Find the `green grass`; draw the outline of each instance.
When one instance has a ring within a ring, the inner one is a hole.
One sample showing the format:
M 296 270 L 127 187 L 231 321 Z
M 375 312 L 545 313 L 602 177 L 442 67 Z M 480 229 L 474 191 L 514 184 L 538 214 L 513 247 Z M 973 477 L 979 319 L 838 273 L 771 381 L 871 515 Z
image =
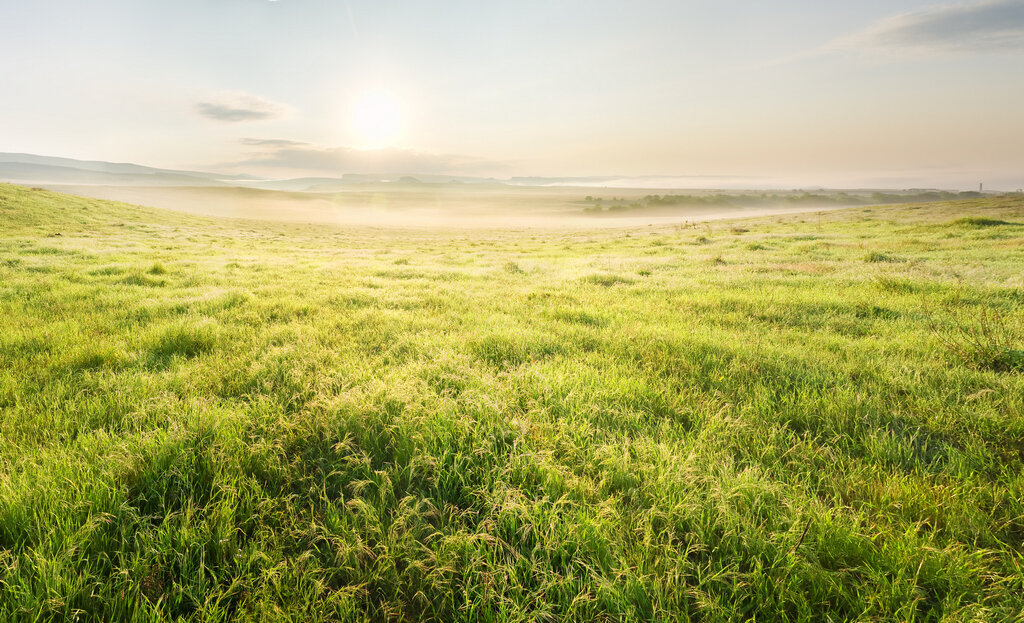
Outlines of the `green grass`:
M 963 217 L 955 220 L 952 224 L 967 227 L 972 227 L 976 228 L 983 227 L 991 227 L 1005 225 L 1011 225 L 1013 224 L 1003 220 L 976 216 L 969 217 Z
M 580 231 L 418 230 L 339 228 L 210 219 L 0 185 L 0 621 L 128 620 L 477 621 L 1017 620 L 1024 609 L 1024 374 L 1016 362 L 1024 341 L 1024 202 L 1016 197 L 741 220 L 693 229 L 672 226 Z M 1003 223 L 977 228 L 977 218 Z

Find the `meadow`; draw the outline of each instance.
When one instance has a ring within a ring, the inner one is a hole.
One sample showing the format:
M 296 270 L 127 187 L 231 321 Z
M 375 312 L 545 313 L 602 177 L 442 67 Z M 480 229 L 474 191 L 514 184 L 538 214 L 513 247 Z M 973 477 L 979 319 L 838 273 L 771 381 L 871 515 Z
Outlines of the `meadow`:
M 139 621 L 1015 621 L 1024 614 L 1024 197 L 987 198 L 687 224 L 589 229 L 364 227 L 218 219 L 0 184 L 0 621 L 132 620 Z

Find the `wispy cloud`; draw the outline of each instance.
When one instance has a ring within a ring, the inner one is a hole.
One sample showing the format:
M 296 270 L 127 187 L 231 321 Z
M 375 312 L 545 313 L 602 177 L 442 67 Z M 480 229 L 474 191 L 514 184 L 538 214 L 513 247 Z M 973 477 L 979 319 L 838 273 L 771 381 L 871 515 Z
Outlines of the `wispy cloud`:
M 346 173 L 372 173 L 389 174 L 410 173 L 433 174 L 470 174 L 500 170 L 506 167 L 505 163 L 490 161 L 470 156 L 433 153 L 401 148 L 386 148 L 365 150 L 348 147 L 334 147 L 283 139 L 268 139 L 246 138 L 241 140 L 242 145 L 258 148 L 246 158 L 230 165 L 243 168 L 255 167 L 323 174 L 338 175 Z
M 1024 51 L 1024 0 L 986 0 L 988 1 L 941 5 L 884 19 L 865 30 L 835 42 L 828 47 L 833 50 L 854 49 L 873 51 L 924 53 L 933 52 L 975 53 L 982 52 Z
M 835 54 L 852 53 L 895 55 L 973 54 L 1024 51 L 1024 0 L 989 0 L 954 4 L 937 5 L 918 11 L 896 15 L 880 20 L 863 30 L 828 42 L 818 47 L 804 50 L 786 56 L 771 58 L 751 64 L 747 70 L 759 70 L 769 67 L 784 65 Z
M 236 91 L 225 91 L 217 94 L 209 100 L 196 103 L 196 109 L 199 114 L 211 120 L 230 123 L 268 120 L 282 117 L 289 112 L 289 107 L 248 93 Z
M 308 143 L 284 139 L 266 139 L 244 138 L 240 140 L 243 145 L 273 148 L 278 148 L 301 147 L 311 145 Z

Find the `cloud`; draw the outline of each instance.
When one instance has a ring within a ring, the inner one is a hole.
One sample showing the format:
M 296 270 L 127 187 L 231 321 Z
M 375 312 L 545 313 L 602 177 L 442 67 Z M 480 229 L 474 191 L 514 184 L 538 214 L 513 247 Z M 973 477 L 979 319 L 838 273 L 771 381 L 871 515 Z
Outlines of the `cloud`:
M 242 145 L 260 148 L 248 158 L 230 165 L 244 168 L 255 167 L 337 175 L 348 173 L 369 173 L 390 174 L 409 173 L 432 174 L 469 174 L 503 169 L 505 164 L 462 155 L 432 153 L 403 148 L 359 149 L 347 147 L 332 147 L 283 139 L 266 139 L 246 138 L 241 140 Z
M 248 93 L 235 91 L 220 92 L 210 101 L 204 101 L 196 103 L 196 109 L 200 115 L 216 121 L 232 123 L 239 122 L 268 120 L 282 117 L 290 111 L 288 107 Z
M 835 42 L 829 47 L 833 49 L 870 49 L 894 52 L 949 52 L 960 53 L 1024 51 L 1024 0 L 990 0 L 986 1 L 943 5 L 891 17 L 880 21 L 863 31 Z
M 244 138 L 240 140 L 243 145 L 252 146 L 272 147 L 275 148 L 298 147 L 311 145 L 308 143 L 284 139 L 266 139 Z

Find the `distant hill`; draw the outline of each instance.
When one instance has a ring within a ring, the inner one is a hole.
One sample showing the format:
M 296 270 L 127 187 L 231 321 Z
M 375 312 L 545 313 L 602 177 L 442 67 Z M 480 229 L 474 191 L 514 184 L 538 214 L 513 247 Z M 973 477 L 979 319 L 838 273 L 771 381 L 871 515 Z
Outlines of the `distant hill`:
M 46 186 L 72 185 L 79 186 L 200 187 L 236 186 L 268 190 L 334 192 L 359 187 L 384 185 L 391 188 L 404 187 L 410 188 L 447 185 L 504 186 L 506 182 L 493 178 L 428 174 L 363 174 L 347 173 L 334 177 L 303 177 L 287 179 L 269 179 L 248 175 L 230 175 L 211 172 L 154 168 L 130 163 L 116 163 L 101 161 L 89 161 L 22 153 L 0 152 L 0 182 Z
M 0 181 L 35 184 L 84 184 L 162 186 L 222 186 L 254 179 L 252 176 L 236 175 L 222 175 L 217 173 L 160 169 L 128 163 L 114 163 L 98 161 L 87 161 L 65 158 L 18 153 L 0 153 Z
M 418 173 L 414 171 L 386 174 L 339 172 L 335 175 L 272 179 L 245 174 L 227 174 L 205 171 L 163 169 L 134 164 L 81 160 L 21 153 L 0 153 L 0 182 L 46 187 L 65 186 L 158 187 L 240 187 L 291 192 L 340 193 L 373 189 L 414 191 L 433 188 L 508 191 L 511 187 L 534 188 L 653 190 L 723 190 L 746 191 L 753 189 L 799 193 L 805 190 L 841 193 L 841 189 L 810 188 L 802 189 L 782 185 L 763 178 L 719 176 L 605 176 L 571 177 L 522 176 L 503 178 Z M 892 187 L 857 187 L 856 192 L 892 192 Z M 918 189 L 896 191 L 901 201 L 904 194 L 918 192 Z M 919 192 L 935 192 L 928 189 Z
M 564 177 L 524 176 L 501 179 L 489 177 L 431 174 L 411 172 L 385 174 L 340 172 L 335 176 L 327 176 L 269 179 L 251 175 L 231 175 L 201 171 L 163 169 L 134 164 L 82 160 L 22 153 L 0 153 L 0 181 L 41 186 L 70 185 L 84 186 L 195 187 L 214 187 L 235 186 L 293 192 L 339 192 L 382 186 L 389 189 L 434 187 L 499 188 L 512 186 L 521 187 L 638 188 L 665 189 L 687 187 L 717 188 L 743 185 L 733 178 L 634 177 L 610 176 Z

